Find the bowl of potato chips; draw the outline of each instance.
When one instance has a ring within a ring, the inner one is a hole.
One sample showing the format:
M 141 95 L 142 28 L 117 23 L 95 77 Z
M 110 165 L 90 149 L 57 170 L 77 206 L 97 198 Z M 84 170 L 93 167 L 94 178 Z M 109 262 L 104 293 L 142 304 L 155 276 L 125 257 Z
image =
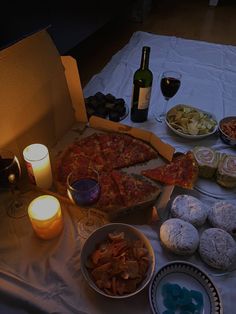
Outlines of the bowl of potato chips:
M 182 137 L 192 139 L 200 139 L 206 137 L 215 133 L 218 128 L 218 124 L 216 119 L 214 115 L 210 113 L 189 105 L 182 104 L 178 104 L 169 110 L 166 115 L 165 121 L 167 125 L 173 132 Z
M 121 223 L 110 223 L 94 231 L 85 242 L 82 248 L 80 259 L 81 269 L 83 276 L 91 288 L 100 294 L 107 297 L 115 299 L 122 299 L 130 297 L 137 294 L 149 284 L 155 269 L 155 254 L 149 239 L 138 229 L 130 225 Z

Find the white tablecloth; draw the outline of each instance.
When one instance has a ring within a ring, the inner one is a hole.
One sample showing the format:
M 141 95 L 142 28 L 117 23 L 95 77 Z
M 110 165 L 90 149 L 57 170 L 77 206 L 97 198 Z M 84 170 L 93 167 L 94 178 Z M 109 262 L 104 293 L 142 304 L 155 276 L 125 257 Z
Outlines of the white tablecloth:
M 148 297 L 148 289 L 134 297 L 123 301 L 107 299 L 97 294 L 90 289 L 82 276 L 79 263 L 81 246 L 75 224 L 70 211 L 63 209 L 65 227 L 60 237 L 50 241 L 39 240 L 33 233 L 28 217 L 16 220 L 11 219 L 2 212 L 0 234 L 0 313 L 6 314 L 17 313 L 98 314 L 110 314 L 151 313 Z M 148 121 L 140 124 L 132 124 L 128 116 L 123 122 L 127 124 L 151 130 L 165 141 L 175 146 L 177 150 L 184 151 L 198 144 L 211 146 L 219 150 L 224 150 L 234 153 L 215 135 L 198 142 L 190 142 L 171 133 L 164 124 L 157 123 L 152 116 L 155 109 L 161 110 L 163 100 L 159 86 L 161 73 L 165 70 L 179 70 L 183 75 L 180 88 L 177 94 L 169 103 L 169 107 L 178 103 L 190 104 L 214 113 L 218 119 L 226 115 L 236 115 L 236 47 L 200 42 L 173 37 L 153 35 L 148 33 L 137 32 L 123 49 L 117 53 L 100 73 L 94 76 L 84 89 L 85 96 L 93 95 L 98 91 L 105 93 L 111 93 L 118 97 L 122 97 L 129 105 L 132 91 L 132 79 L 134 71 L 139 67 L 141 50 L 143 45 L 151 46 L 150 67 L 154 75 L 154 80 Z M 186 260 L 196 263 L 209 273 L 220 292 L 226 314 L 234 314 L 234 288 L 236 283 L 235 272 L 229 275 L 220 277 L 212 276 L 208 268 L 195 255 Z M 144 225 L 138 227 L 146 234 L 151 241 L 156 253 L 157 263 L 156 268 L 160 267 L 166 263 L 176 258 L 163 250 L 158 239 L 157 226 L 152 227 Z M 215 199 L 196 191 L 190 193 L 199 197 L 210 204 Z M 184 191 L 175 190 L 174 195 Z M 233 194 L 229 196 L 236 201 Z

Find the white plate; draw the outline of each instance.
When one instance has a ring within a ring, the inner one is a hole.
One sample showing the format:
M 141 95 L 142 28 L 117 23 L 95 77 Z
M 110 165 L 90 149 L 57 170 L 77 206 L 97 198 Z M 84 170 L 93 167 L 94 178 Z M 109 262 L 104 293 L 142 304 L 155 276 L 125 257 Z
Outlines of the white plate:
M 181 286 L 181 288 L 185 287 L 189 290 L 195 290 L 201 292 L 203 296 L 203 309 L 202 314 L 222 314 L 223 312 L 222 304 L 220 296 L 216 288 L 211 280 L 206 273 L 199 268 L 192 264 L 188 262 L 179 261 L 175 261 L 167 264 L 162 267 L 155 275 L 149 287 L 149 299 L 151 306 L 153 314 L 162 314 L 166 310 L 167 310 L 163 303 L 162 286 L 167 283 L 177 284 Z
M 184 106 L 195 109 L 208 115 L 208 117 L 214 119 L 217 123 L 216 117 L 212 114 L 208 112 L 192 106 L 188 105 L 184 105 L 180 104 L 182 105 L 177 105 L 171 108 L 167 113 L 165 118 L 165 122 L 167 125 L 173 132 L 182 137 L 185 138 L 193 140 L 198 140 L 209 136 L 215 133 L 218 128 L 218 124 L 216 124 L 216 125 L 212 132 L 205 134 L 198 135 L 194 135 L 186 134 L 176 129 L 168 122 L 167 118 L 170 111 L 171 110 L 176 107 L 180 106 Z
M 228 188 L 228 189 L 221 186 L 216 182 L 209 179 L 199 178 L 198 179 L 194 187 L 194 189 L 206 195 L 213 197 L 217 199 L 234 199 L 236 194 L 236 188 Z
M 214 179 L 210 179 L 200 178 L 200 176 L 195 184 L 194 189 L 208 196 L 218 199 L 235 199 L 236 192 L 236 188 L 225 188 L 220 185 Z M 234 153 L 231 148 L 226 147 L 219 150 L 217 150 L 217 151 L 223 154 L 224 153 L 225 154 L 234 155 Z

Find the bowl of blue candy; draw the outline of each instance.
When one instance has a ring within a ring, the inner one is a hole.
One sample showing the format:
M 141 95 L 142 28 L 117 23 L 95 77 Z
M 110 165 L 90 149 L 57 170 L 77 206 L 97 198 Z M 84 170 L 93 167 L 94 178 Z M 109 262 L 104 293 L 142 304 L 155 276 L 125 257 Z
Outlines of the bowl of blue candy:
M 176 261 L 174 262 L 168 263 L 161 267 L 154 276 L 149 287 L 149 298 L 153 314 L 171 314 L 180 313 L 197 314 L 205 313 L 212 314 L 223 314 L 223 309 L 221 299 L 219 293 L 214 284 L 207 274 L 195 265 L 191 263 L 183 261 Z

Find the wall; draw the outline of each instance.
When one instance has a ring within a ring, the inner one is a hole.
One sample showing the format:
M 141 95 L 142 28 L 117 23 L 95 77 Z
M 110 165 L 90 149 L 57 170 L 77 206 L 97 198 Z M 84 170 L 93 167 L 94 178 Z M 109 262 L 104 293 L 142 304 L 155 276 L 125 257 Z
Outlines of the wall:
M 21 39 L 41 29 L 46 28 L 51 36 L 56 46 L 61 54 L 64 54 L 104 25 L 110 20 L 120 15 L 125 15 L 129 9 L 129 4 L 133 1 L 127 0 L 112 0 L 114 1 L 104 0 L 96 1 L 90 0 L 82 2 L 83 1 L 72 2 L 74 1 L 65 2 L 52 6 L 52 4 L 43 4 L 37 5 L 37 3 L 31 6 L 27 4 L 27 7 L 20 6 L 18 8 L 14 6 L 4 9 L 3 15 L 0 19 L 1 34 L 0 39 L 0 47 L 4 48 Z

